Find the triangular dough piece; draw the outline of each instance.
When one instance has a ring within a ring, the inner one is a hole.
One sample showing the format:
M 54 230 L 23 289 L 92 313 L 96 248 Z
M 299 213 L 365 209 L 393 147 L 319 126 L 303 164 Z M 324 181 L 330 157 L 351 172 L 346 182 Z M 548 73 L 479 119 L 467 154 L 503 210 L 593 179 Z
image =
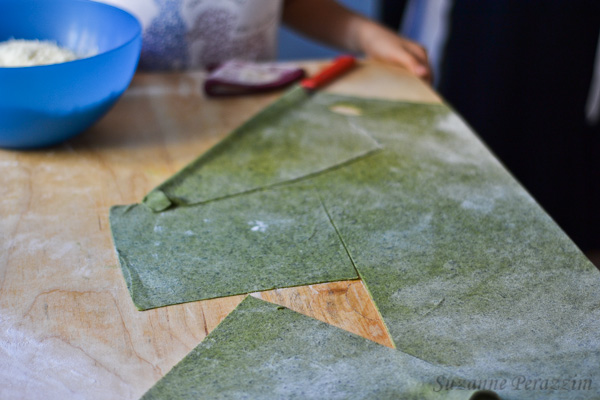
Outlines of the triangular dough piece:
M 439 382 L 452 376 L 447 371 L 399 351 L 382 346 L 361 337 L 287 309 L 249 296 L 189 354 L 144 395 L 142 399 L 243 399 L 420 399 L 469 399 L 472 391 L 458 385 L 451 390 L 445 390 Z
M 156 212 L 174 205 L 187 205 L 196 204 L 304 178 L 352 161 L 379 149 L 379 145 L 368 134 L 352 125 L 344 115 L 330 112 L 317 102 L 299 100 L 294 104 L 290 104 L 283 98 L 279 100 L 284 106 L 273 105 L 257 115 L 231 133 L 228 137 L 148 194 L 143 202 Z

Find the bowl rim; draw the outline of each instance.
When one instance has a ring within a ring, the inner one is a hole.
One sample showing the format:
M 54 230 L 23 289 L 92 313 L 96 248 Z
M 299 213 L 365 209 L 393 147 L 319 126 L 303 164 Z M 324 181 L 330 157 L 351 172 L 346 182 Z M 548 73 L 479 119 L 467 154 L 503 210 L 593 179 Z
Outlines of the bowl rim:
M 115 52 L 127 46 L 141 38 L 143 31 L 142 24 L 136 16 L 122 8 L 118 7 L 114 5 L 94 0 L 57 0 L 62 2 L 79 3 L 93 3 L 98 6 L 112 9 L 124 14 L 131 18 L 136 23 L 136 31 L 131 38 L 122 44 L 116 47 L 104 52 L 68 61 L 50 64 L 26 66 L 0 66 L 0 71 L 5 70 L 15 70 L 47 68 L 55 68 L 60 65 L 71 64 L 81 62 L 86 62 L 97 57 Z M 3 3 L 19 3 L 23 4 L 24 2 L 37 3 L 37 0 L 0 0 L 0 5 Z M 3 39 L 0 43 L 6 42 Z

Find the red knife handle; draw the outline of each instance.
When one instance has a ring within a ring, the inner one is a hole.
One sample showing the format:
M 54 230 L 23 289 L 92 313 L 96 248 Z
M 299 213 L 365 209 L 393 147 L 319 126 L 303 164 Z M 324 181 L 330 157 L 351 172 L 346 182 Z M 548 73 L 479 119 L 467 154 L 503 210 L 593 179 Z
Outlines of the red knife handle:
M 310 90 L 314 90 L 322 87 L 348 70 L 355 66 L 356 60 L 353 56 L 347 55 L 343 55 L 334 59 L 333 62 L 315 75 L 311 77 L 301 80 L 300 85 L 304 88 Z

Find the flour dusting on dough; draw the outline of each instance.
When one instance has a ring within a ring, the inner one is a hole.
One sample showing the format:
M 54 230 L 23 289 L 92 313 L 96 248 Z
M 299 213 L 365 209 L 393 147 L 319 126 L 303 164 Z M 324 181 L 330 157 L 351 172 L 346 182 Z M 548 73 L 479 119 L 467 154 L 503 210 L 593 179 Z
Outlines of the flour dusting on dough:
M 257 232 L 264 232 L 267 230 L 268 226 L 267 224 L 261 221 L 251 221 L 247 224 L 252 225 L 251 230 L 252 231 Z
M 471 136 L 468 128 L 465 124 L 460 117 L 453 113 L 449 113 L 442 118 L 438 120 L 436 128 L 443 131 L 450 132 L 456 134 L 461 137 L 471 139 Z
M 506 188 L 502 185 L 485 184 L 478 186 L 467 184 L 456 183 L 458 184 L 448 184 L 438 189 L 440 195 L 451 199 L 459 203 L 462 209 L 479 212 L 484 214 L 488 214 L 494 211 L 498 202 L 504 199 L 509 195 Z

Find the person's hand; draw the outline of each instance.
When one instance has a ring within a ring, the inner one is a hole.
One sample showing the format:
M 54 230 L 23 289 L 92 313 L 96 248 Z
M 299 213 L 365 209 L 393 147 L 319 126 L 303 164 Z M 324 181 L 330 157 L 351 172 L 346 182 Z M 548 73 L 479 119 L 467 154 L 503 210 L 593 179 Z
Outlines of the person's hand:
M 369 22 L 364 23 L 360 28 L 362 31 L 358 32 L 357 35 L 360 47 L 367 57 L 384 62 L 401 66 L 406 68 L 422 79 L 431 84 L 433 80 L 433 75 L 426 50 L 420 45 L 412 41 L 402 37 L 391 31 L 379 25 Z
M 286 0 L 284 4 L 283 19 L 288 25 L 308 36 L 347 51 L 364 53 L 368 57 L 388 63 L 403 66 L 425 81 L 431 83 L 433 79 L 432 72 L 425 49 L 416 43 L 402 37 L 374 21 L 347 9 L 334 0 Z

